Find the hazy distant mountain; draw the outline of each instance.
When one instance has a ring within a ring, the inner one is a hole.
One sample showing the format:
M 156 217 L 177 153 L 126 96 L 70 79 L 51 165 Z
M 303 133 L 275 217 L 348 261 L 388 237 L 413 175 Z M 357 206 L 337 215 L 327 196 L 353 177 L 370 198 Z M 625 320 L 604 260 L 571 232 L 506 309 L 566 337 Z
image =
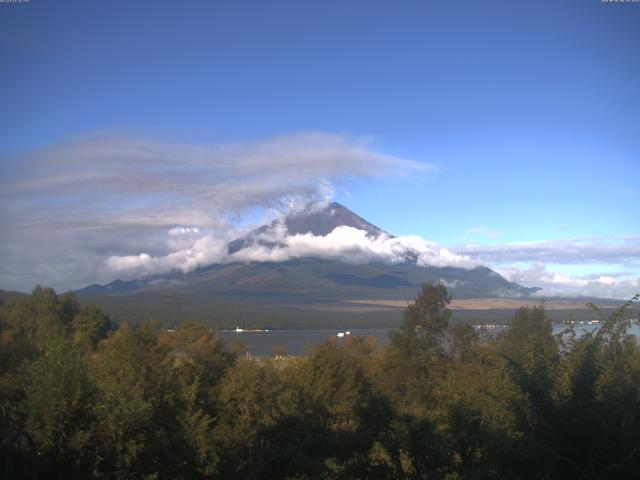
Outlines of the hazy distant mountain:
M 0 289 L 0 305 L 12 303 L 14 301 L 25 296 L 25 294 L 20 292 L 13 291 L 9 291 Z

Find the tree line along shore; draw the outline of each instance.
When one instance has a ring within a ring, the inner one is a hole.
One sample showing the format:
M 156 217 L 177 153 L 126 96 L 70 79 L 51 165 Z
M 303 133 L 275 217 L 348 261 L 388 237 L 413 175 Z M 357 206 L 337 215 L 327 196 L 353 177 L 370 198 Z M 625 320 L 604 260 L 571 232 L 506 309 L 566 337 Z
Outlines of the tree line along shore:
M 450 325 L 451 297 L 442 283 L 424 284 L 384 349 L 365 338 L 353 336 L 342 342 L 325 342 L 299 358 L 246 360 L 240 347 L 227 346 L 211 328 L 188 321 L 169 332 L 156 322 L 117 326 L 95 305 L 81 306 L 72 294 L 57 295 L 51 288 L 36 287 L 31 295 L 0 304 L 0 464 L 0 478 L 129 479 L 444 479 L 635 478 L 640 470 L 640 347 L 628 328 L 638 296 L 612 312 L 593 311 L 603 321 L 595 331 L 578 336 L 570 325 L 562 336 L 552 334 L 552 321 L 542 306 L 518 308 L 504 333 L 481 341 L 471 325 Z

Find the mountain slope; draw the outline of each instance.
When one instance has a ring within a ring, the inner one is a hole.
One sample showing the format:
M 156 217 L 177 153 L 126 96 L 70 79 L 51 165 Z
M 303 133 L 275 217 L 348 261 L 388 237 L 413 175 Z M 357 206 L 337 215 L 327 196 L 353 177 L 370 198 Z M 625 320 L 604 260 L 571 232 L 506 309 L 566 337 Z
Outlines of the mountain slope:
M 14 291 L 9 291 L 0 289 L 0 305 L 6 304 L 10 304 L 16 300 L 22 298 L 26 296 L 26 294 L 20 292 Z
M 284 225 L 290 235 L 311 233 L 316 236 L 326 236 L 339 226 L 347 226 L 366 231 L 368 235 L 375 237 L 386 232 L 372 224 L 337 202 L 332 202 L 326 208 L 308 210 L 296 213 L 285 218 Z M 270 247 L 279 246 L 275 243 L 266 241 L 262 237 L 275 228 L 279 222 L 275 221 L 256 229 L 244 236 L 231 242 L 228 247 L 228 252 L 232 254 L 253 245 L 260 244 Z
M 225 304 L 225 310 L 233 310 L 232 304 L 248 308 L 252 306 L 270 307 L 273 315 L 292 307 L 308 313 L 319 305 L 334 305 L 338 308 L 354 300 L 408 300 L 414 297 L 421 284 L 431 281 L 443 281 L 455 298 L 519 298 L 526 297 L 537 290 L 511 283 L 489 268 L 481 267 L 470 269 L 450 267 L 418 266 L 414 261 L 392 264 L 378 262 L 355 264 L 320 258 L 303 257 L 280 262 L 237 262 L 209 265 L 187 273 L 177 272 L 149 276 L 129 281 L 117 280 L 106 285 L 92 285 L 76 292 L 80 298 L 108 299 L 107 303 L 130 302 L 135 297 L 153 303 L 155 299 L 170 298 L 177 310 L 187 315 L 197 307 L 194 303 L 210 305 Z M 310 233 L 317 236 L 325 236 L 341 225 L 363 230 L 372 238 L 386 232 L 339 204 L 333 203 L 325 208 L 296 214 L 285 219 L 284 223 L 290 235 Z M 278 226 L 271 224 L 257 229 L 229 244 L 228 249 L 231 254 L 256 245 L 272 247 L 280 246 L 269 241 L 268 232 Z
M 171 277 L 156 275 L 133 281 L 116 281 L 104 286 L 93 285 L 78 291 L 79 295 L 125 295 L 142 291 L 159 291 L 171 290 L 200 294 L 227 295 L 251 303 L 271 298 L 290 303 L 307 303 L 312 301 L 362 299 L 411 299 L 421 284 L 431 281 L 442 281 L 457 298 L 522 297 L 535 292 L 536 288 L 526 288 L 510 282 L 486 267 L 467 269 L 452 267 L 422 267 L 409 263 L 389 265 L 379 263 L 359 265 L 346 264 L 338 261 L 312 258 L 301 258 L 284 262 L 264 262 L 234 263 L 214 265 L 183 274 L 175 273 Z

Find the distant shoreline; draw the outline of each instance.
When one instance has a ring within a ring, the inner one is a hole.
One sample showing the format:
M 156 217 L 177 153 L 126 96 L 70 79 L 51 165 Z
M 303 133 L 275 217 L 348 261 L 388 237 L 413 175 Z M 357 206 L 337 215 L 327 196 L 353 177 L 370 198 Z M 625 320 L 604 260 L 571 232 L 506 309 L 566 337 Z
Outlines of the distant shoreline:
M 539 305 L 544 300 L 540 299 L 516 299 L 494 298 L 470 298 L 466 299 L 453 299 L 448 307 L 453 310 L 491 310 L 514 309 L 525 307 L 531 307 Z M 412 300 L 357 299 L 355 300 L 347 300 L 346 303 L 401 308 L 405 308 L 414 301 Z M 546 301 L 545 299 L 544 303 L 546 310 L 563 310 L 590 309 L 584 302 L 573 300 L 560 300 Z M 617 308 L 617 306 L 611 305 L 604 305 L 599 308 Z

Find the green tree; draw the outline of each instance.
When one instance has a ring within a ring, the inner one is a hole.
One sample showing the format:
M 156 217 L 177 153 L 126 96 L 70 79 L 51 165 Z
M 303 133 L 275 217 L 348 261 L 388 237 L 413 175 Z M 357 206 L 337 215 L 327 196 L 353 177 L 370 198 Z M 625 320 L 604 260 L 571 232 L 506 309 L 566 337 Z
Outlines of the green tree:
M 296 373 L 296 381 L 301 388 L 304 396 L 304 410 L 322 423 L 324 433 L 316 437 L 316 444 L 311 448 L 325 457 L 325 467 L 330 471 L 329 478 L 377 478 L 367 476 L 372 466 L 369 455 L 378 441 L 382 439 L 394 415 L 388 400 L 370 381 L 365 363 L 368 359 L 357 346 L 341 346 L 333 342 L 328 342 L 315 348 L 309 357 L 299 367 Z
M 404 312 L 403 321 L 398 330 L 390 333 L 390 347 L 393 352 L 410 359 L 415 362 L 420 363 L 426 362 L 434 355 L 443 355 L 443 343 L 451 314 L 448 306 L 451 302 L 451 298 L 442 282 L 424 284 L 414 302 L 408 306 Z
M 92 304 L 83 308 L 75 314 L 72 321 L 73 332 L 73 338 L 74 342 L 83 348 L 88 351 L 93 351 L 100 340 L 104 339 L 112 329 L 112 325 L 109 317 L 104 314 L 98 306 Z
M 11 331 L 11 335 L 14 341 L 31 350 L 33 354 L 44 349 L 48 338 L 59 335 L 68 336 L 71 330 L 72 320 L 79 308 L 77 302 L 72 294 L 66 294 L 59 297 L 53 289 L 37 286 L 29 296 L 17 300 L 5 308 L 7 328 Z
M 473 360 L 475 355 L 475 350 L 479 340 L 478 334 L 472 325 L 456 325 L 450 328 L 450 353 L 453 358 L 466 362 Z
M 635 336 L 628 334 L 626 330 L 633 316 L 631 306 L 639 297 L 635 297 L 607 317 L 595 308 L 595 314 L 602 315 L 602 326 L 592 333 L 588 333 L 579 338 L 574 335 L 563 353 L 555 390 L 556 405 L 547 423 L 553 425 L 551 432 L 534 430 L 535 439 L 552 452 L 551 467 L 565 478 L 635 478 L 640 465 L 640 349 Z
M 220 409 L 218 414 L 219 422 L 215 429 L 215 435 L 224 454 L 220 472 L 224 478 L 278 478 L 278 473 L 286 469 L 286 459 L 281 458 L 282 445 L 277 445 L 277 437 L 273 437 L 272 433 L 286 417 L 298 408 L 298 395 L 281 376 L 280 372 L 270 363 L 259 365 L 252 361 L 243 360 L 227 372 L 221 384 L 219 396 Z
M 217 418 L 224 414 L 219 413 L 222 407 L 218 399 L 221 381 L 236 361 L 235 355 L 226 350 L 224 342 L 210 329 L 192 322 L 184 322 L 173 332 L 164 332 L 160 338 L 160 343 L 168 349 L 168 359 L 171 363 L 175 386 L 178 390 L 179 405 L 176 419 L 182 430 L 182 440 L 187 448 L 185 453 L 192 457 L 190 464 L 195 474 L 207 478 L 214 476 L 219 470 L 220 455 L 215 430 Z
M 97 418 L 96 426 L 100 445 L 97 453 L 95 469 L 108 478 L 180 478 L 184 470 L 182 461 L 190 458 L 188 448 L 182 438 L 182 427 L 176 415 L 181 405 L 177 379 L 171 365 L 168 348 L 159 343 L 160 328 L 153 324 L 145 324 L 136 329 L 124 325 L 106 339 L 100 342 L 96 351 L 91 358 L 92 376 L 101 393 L 94 405 Z
M 97 398 L 97 392 L 89 377 L 87 367 L 80 351 L 65 337 L 51 339 L 46 351 L 42 356 L 27 367 L 26 376 L 24 408 L 26 413 L 25 431 L 36 445 L 40 465 L 40 474 L 49 478 L 86 478 L 92 470 L 95 442 L 93 436 L 96 421 L 92 406 Z
M 376 383 L 394 402 L 401 412 L 424 416 L 436 405 L 437 384 L 443 379 L 446 368 L 446 357 L 444 347 L 448 324 L 451 313 L 448 307 L 451 297 L 441 282 L 424 284 L 414 303 L 408 306 L 404 312 L 403 320 L 398 330 L 392 331 L 389 335 L 390 343 L 376 373 Z
M 184 322 L 173 332 L 165 332 L 160 335 L 160 344 L 166 349 L 173 366 L 178 373 L 181 381 L 189 383 L 198 382 L 198 400 L 207 405 L 215 394 L 213 390 L 219 383 L 227 371 L 235 363 L 235 355 L 227 350 L 224 341 L 211 329 L 193 322 Z

